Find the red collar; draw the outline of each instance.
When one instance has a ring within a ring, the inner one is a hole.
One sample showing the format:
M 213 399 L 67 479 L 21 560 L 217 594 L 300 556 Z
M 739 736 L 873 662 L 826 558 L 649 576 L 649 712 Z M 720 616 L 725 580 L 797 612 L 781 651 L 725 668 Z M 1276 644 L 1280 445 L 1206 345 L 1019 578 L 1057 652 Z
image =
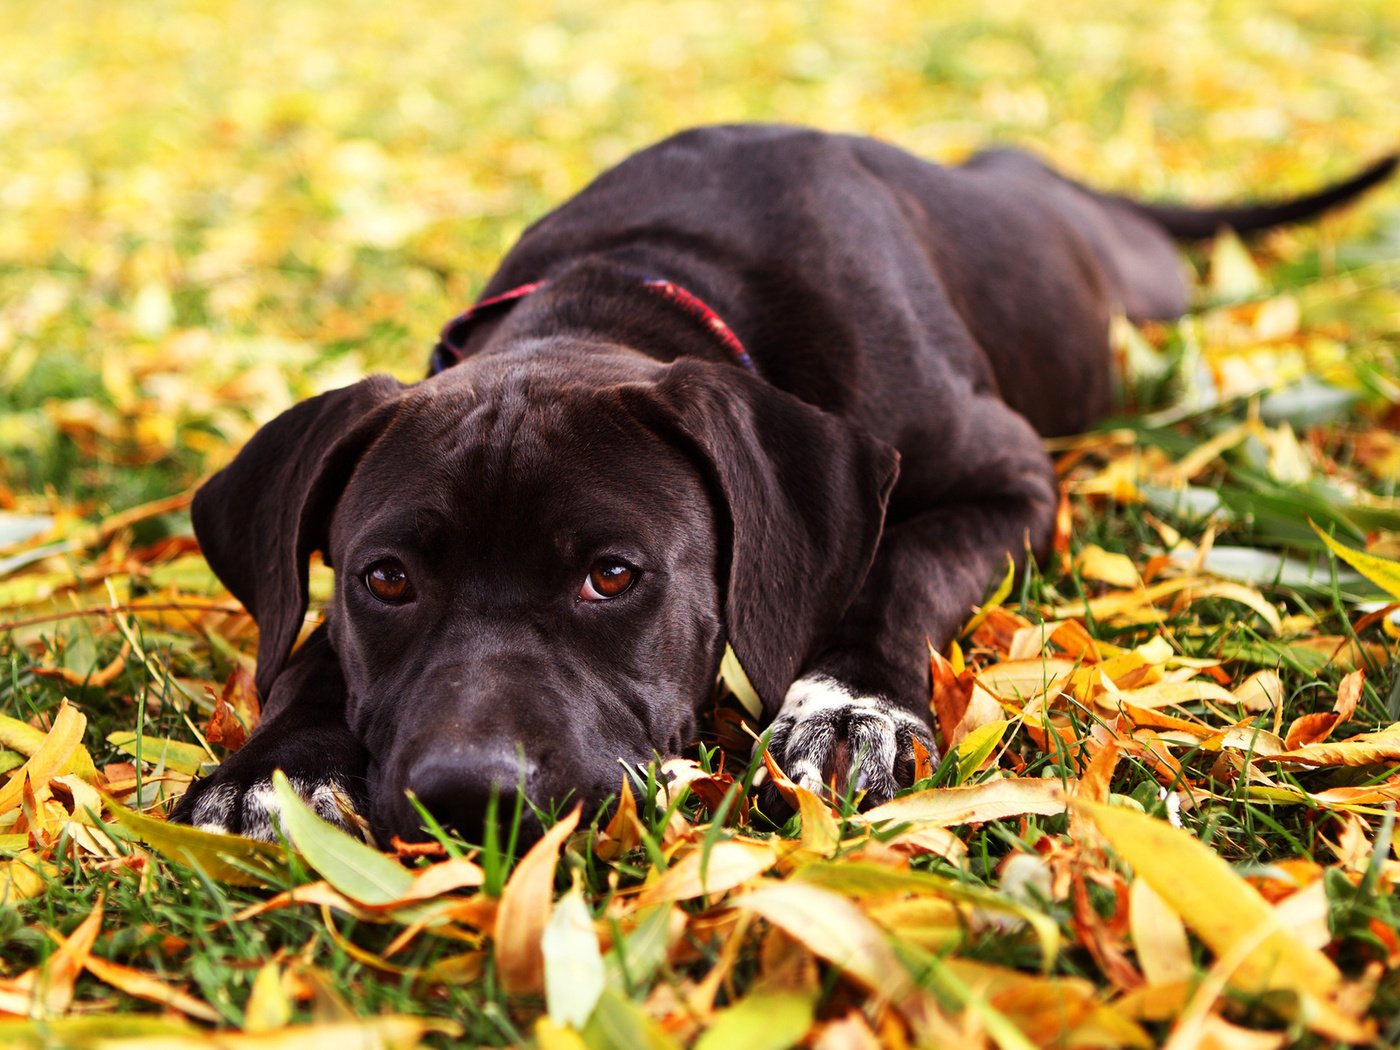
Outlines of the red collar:
M 480 301 L 450 321 L 442 330 L 439 341 L 432 351 L 429 366 L 429 376 L 435 375 L 460 362 L 470 328 L 485 315 L 508 308 L 519 300 L 544 287 L 549 283 L 547 279 L 521 285 L 499 294 Z M 699 323 L 721 343 L 734 361 L 750 372 L 757 371 L 742 342 L 717 313 L 702 300 L 678 284 L 661 278 L 640 277 L 642 286 L 677 306 Z

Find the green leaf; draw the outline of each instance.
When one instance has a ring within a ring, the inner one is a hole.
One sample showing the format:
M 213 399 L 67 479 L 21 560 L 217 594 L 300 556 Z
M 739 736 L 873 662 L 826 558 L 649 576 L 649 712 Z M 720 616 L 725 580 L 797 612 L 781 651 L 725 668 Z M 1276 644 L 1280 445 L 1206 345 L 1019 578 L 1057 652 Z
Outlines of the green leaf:
M 762 703 L 731 646 L 726 642 L 718 676 L 726 687 L 740 702 L 754 720 L 761 720 L 763 712 Z
M 663 902 L 638 911 L 639 919 L 635 927 L 625 935 L 614 934 L 614 943 L 606 958 L 610 979 L 623 986 L 635 989 L 645 985 L 666 961 L 670 946 L 672 903 Z
M 1359 551 L 1340 544 L 1313 523 L 1313 527 L 1323 541 L 1337 556 L 1396 599 L 1400 599 L 1400 562 Z
M 796 991 L 774 990 L 761 990 L 748 995 L 730 1007 L 717 1013 L 709 1029 L 705 1031 L 695 1045 L 695 1050 L 785 1050 L 800 1043 L 812 1025 L 815 1005 L 812 995 Z
M 138 734 L 130 731 L 116 731 L 108 734 L 107 739 L 114 747 L 134 757 L 139 756 L 142 762 L 194 776 L 204 772 L 210 761 L 208 754 L 199 746 L 185 742 L 167 739 L 146 734 L 141 737 L 139 749 L 137 743 Z
M 1001 742 L 1010 723 L 1006 720 L 998 720 L 983 725 L 972 731 L 957 745 L 959 783 L 963 782 L 974 773 Z
M 640 1008 L 615 989 L 609 988 L 604 991 L 583 1033 L 585 1043 L 592 1050 L 679 1050 L 679 1044 Z
M 126 808 L 108 799 L 108 806 L 116 823 L 131 833 L 136 839 L 175 861 L 203 872 L 212 880 L 235 885 L 284 886 L 288 877 L 286 852 L 281 846 L 154 819 Z
M 970 637 L 991 612 L 1002 605 L 1011 592 L 1015 575 L 1015 567 L 1013 559 L 1008 555 L 1006 561 L 1006 570 L 990 597 L 980 607 L 978 613 L 967 622 L 959 636 L 963 638 Z
M 1023 921 L 1037 937 L 1041 951 L 1043 968 L 1048 969 L 1058 955 L 1060 940 L 1059 926 L 1047 916 L 994 891 L 927 872 L 917 871 L 896 871 L 871 864 L 852 861 L 831 862 L 817 861 L 805 864 L 795 872 L 789 881 L 811 884 L 849 897 L 884 896 L 898 894 L 929 895 L 967 904 Z
M 406 896 L 414 881 L 411 873 L 397 862 L 329 823 L 314 813 L 299 796 L 282 771 L 273 773 L 273 787 L 279 803 L 281 824 L 292 843 L 310 865 L 336 889 L 353 900 L 371 907 L 392 905 Z
M 544 958 L 546 1000 L 550 1019 L 557 1024 L 583 1029 L 607 983 L 607 974 L 593 922 L 577 880 L 572 889 L 558 901 L 543 934 L 541 946 Z

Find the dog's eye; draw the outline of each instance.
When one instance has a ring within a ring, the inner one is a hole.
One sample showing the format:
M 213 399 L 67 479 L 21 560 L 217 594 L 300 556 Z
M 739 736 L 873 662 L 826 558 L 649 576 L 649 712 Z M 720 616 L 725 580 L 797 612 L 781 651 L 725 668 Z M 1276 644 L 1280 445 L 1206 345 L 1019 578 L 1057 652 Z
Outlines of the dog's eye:
M 586 601 L 602 601 L 617 597 L 629 589 L 640 574 L 636 569 L 622 561 L 610 558 L 597 560 L 591 568 L 578 593 L 579 598 Z
M 373 596 L 382 602 L 390 604 L 401 604 L 412 598 L 412 589 L 407 575 L 402 564 L 395 560 L 386 560 L 377 563 L 367 571 L 364 578 L 365 584 Z

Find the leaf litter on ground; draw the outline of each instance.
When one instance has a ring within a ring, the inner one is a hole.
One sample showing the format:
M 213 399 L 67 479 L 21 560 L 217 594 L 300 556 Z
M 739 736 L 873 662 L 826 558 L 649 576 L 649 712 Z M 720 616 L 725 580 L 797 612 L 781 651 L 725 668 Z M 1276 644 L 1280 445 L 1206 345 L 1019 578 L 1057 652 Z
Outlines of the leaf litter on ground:
M 1064 485 L 1056 559 L 1021 578 L 999 573 L 956 644 L 930 658 L 942 760 L 922 760 L 914 789 L 871 811 L 799 788 L 766 764 L 793 811 L 773 825 L 733 796 L 747 778 L 756 698 L 731 652 L 705 749 L 660 771 L 619 778 L 619 802 L 600 822 L 546 813 L 547 836 L 517 860 L 507 840 L 473 846 L 447 838 L 385 854 L 321 820 L 279 782 L 284 844 L 268 845 L 166 823 L 169 800 L 241 745 L 260 715 L 249 682 L 256 628 L 200 559 L 183 514 L 191 487 L 281 407 L 379 368 L 413 379 L 436 326 L 468 301 L 513 231 L 610 161 L 681 124 L 750 114 L 867 129 L 950 160 L 997 137 L 1020 139 L 1100 184 L 1189 200 L 1300 189 L 1394 143 L 1400 28 L 1383 0 L 1338 7 L 1302 0 L 1295 23 L 1260 2 L 1226 12 L 1086 4 L 1079 18 L 831 5 L 828 38 L 775 9 L 754 12 L 731 42 L 711 35 L 705 4 L 671 4 L 664 47 L 645 18 L 601 13 L 568 0 L 558 25 L 516 14 L 472 26 L 470 55 L 397 33 L 364 3 L 266 25 L 249 14 L 140 11 L 94 35 L 85 4 L 45 21 L 18 8 L 5 12 L 9 74 L 0 302 L 0 971 L 0 1043 L 18 1046 L 570 1046 L 1315 1046 L 1400 1040 L 1400 940 L 1395 933 L 1400 511 L 1400 272 L 1394 189 L 1348 215 L 1247 243 L 1226 232 L 1196 255 L 1203 305 L 1177 324 L 1116 325 L 1124 415 L 1091 433 L 1050 443 Z M 736 63 L 748 95 L 698 90 L 715 62 Z M 439 24 L 443 12 L 413 0 L 397 24 Z M 186 49 L 214 34 L 221 59 L 191 64 Z M 696 91 L 631 91 L 661 75 Z M 311 595 L 323 603 L 331 576 L 317 565 Z

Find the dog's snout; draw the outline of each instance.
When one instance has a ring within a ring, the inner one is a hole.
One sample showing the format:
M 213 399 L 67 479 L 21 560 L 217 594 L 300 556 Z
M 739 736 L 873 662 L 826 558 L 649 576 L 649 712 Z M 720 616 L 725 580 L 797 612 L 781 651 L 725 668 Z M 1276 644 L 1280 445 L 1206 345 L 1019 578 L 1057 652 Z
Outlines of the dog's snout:
M 409 773 L 408 787 L 436 821 L 473 843 L 481 843 L 492 798 L 496 797 L 496 818 L 498 822 L 508 822 L 516 807 L 517 796 L 522 793 L 529 799 L 535 764 L 513 748 L 476 744 L 427 755 L 419 760 Z M 531 817 L 528 805 L 524 815 Z

